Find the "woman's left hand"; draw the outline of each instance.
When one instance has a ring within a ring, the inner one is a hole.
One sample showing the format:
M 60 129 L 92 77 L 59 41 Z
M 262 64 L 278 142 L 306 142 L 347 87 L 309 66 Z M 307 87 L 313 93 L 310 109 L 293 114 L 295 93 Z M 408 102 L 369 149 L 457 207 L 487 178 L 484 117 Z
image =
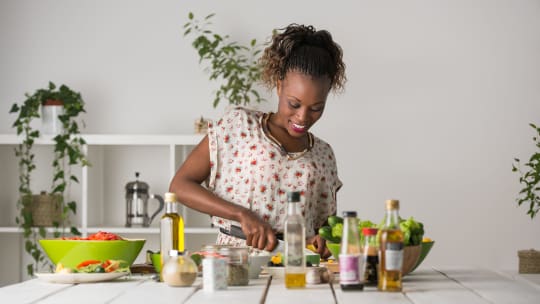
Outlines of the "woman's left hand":
M 317 234 L 307 239 L 306 244 L 310 244 L 314 246 L 316 249 L 318 254 L 324 259 L 325 259 L 332 255 L 326 246 L 326 240 L 320 237 L 321 236 Z

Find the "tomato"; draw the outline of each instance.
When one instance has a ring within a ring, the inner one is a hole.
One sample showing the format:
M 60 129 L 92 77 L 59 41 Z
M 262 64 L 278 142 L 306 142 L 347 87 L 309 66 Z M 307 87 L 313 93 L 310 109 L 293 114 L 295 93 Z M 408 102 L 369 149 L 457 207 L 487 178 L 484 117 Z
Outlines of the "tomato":
M 96 264 L 100 264 L 101 262 L 102 261 L 94 260 L 87 260 L 85 261 L 84 261 L 77 265 L 78 270 L 80 268 L 81 268 L 85 267 L 89 265 Z

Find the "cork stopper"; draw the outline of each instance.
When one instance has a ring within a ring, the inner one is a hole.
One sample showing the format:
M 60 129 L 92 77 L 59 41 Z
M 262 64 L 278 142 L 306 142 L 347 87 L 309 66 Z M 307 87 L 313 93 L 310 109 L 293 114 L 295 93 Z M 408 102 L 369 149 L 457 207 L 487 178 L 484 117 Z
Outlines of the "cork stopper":
M 165 202 L 177 202 L 177 198 L 175 193 L 170 192 L 166 192 L 164 198 Z
M 388 199 L 390 200 L 386 200 L 386 209 L 389 210 L 398 210 L 399 208 L 399 200 L 393 199 Z

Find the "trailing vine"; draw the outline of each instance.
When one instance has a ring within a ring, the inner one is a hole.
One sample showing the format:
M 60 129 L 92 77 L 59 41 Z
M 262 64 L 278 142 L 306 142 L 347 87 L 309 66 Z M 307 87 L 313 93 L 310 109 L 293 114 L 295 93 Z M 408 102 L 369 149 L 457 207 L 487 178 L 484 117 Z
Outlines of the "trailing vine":
M 58 117 L 64 130 L 54 137 L 53 177 L 50 194 L 60 198 L 62 207 L 61 222 L 53 222 L 53 237 L 65 236 L 67 227 L 71 226 L 68 232 L 74 235 L 80 235 L 78 229 L 70 224 L 70 214 L 76 215 L 77 207 L 76 201 L 67 199 L 70 192 L 71 182 L 79 183 L 76 176 L 72 174 L 71 169 L 73 165 L 89 166 L 89 163 L 83 151 L 85 141 L 80 135 L 80 130 L 77 120 L 79 114 L 85 112 L 83 99 L 80 94 L 63 85 L 57 89 L 55 83 L 49 82 L 48 88 L 37 90 L 33 95 L 25 94 L 26 98 L 21 104 L 13 104 L 10 113 L 19 114 L 13 124 L 17 134 L 22 137 L 22 141 L 15 149 L 15 154 L 19 161 L 19 189 L 20 197 L 17 203 L 19 213 L 16 217 L 16 222 L 23 230 L 23 235 L 25 239 L 25 251 L 32 257 L 33 262 L 27 265 L 27 274 L 32 275 L 39 269 L 50 264 L 38 243 L 38 239 L 47 237 L 47 230 L 43 227 L 35 227 L 30 206 L 32 202 L 31 175 L 36 168 L 34 160 L 35 155 L 32 151 L 34 143 L 40 136 L 40 131 L 32 129 L 31 122 L 36 118 L 40 118 L 39 110 L 42 105 L 51 100 L 60 101 L 64 108 L 64 113 Z

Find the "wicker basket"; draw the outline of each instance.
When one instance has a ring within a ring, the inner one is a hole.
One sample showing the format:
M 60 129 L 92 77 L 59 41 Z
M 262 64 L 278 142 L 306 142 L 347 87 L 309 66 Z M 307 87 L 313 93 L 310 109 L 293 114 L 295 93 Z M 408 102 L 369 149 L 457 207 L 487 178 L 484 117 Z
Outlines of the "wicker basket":
M 522 250 L 518 251 L 519 263 L 519 273 L 540 273 L 540 251 L 535 250 L 531 249 L 529 250 Z
M 50 195 L 43 192 L 39 195 L 32 195 L 32 199 L 30 203 L 26 205 L 31 213 L 32 214 L 33 226 L 38 227 L 48 227 L 53 226 L 53 222 L 61 223 L 62 219 L 62 196 L 58 195 Z

